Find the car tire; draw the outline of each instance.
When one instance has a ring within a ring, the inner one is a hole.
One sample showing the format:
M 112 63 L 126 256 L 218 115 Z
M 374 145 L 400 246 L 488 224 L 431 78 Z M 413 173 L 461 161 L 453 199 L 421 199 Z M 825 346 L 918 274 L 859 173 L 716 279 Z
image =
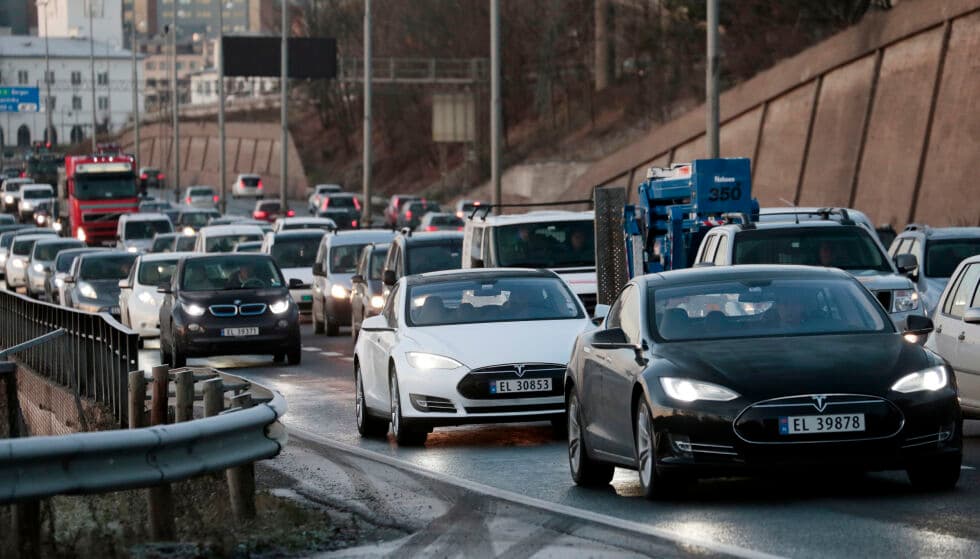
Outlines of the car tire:
M 656 439 L 652 421 L 652 415 L 649 405 L 645 399 L 641 399 L 637 410 L 634 430 L 635 434 L 635 448 L 637 469 L 639 476 L 642 495 L 647 499 L 652 500 L 678 496 L 682 494 L 689 484 L 690 478 L 679 475 L 667 475 L 658 470 L 656 463 Z
M 314 326 L 314 334 L 323 334 L 325 330 L 324 327 L 324 321 L 318 318 L 316 307 L 315 303 L 312 311 L 312 315 Z M 322 309 L 323 305 L 321 303 L 321 312 L 323 312 Z
M 340 327 L 338 323 L 334 320 L 325 312 L 324 314 L 324 318 L 326 333 L 327 336 L 338 336 Z
M 295 366 L 300 364 L 302 359 L 302 350 L 300 344 L 296 344 L 295 347 L 286 352 L 286 358 L 287 364 L 291 366 Z
M 569 465 L 572 479 L 578 486 L 595 487 L 607 485 L 611 482 L 614 472 L 614 466 L 596 461 L 589 457 L 587 447 L 583 435 L 583 427 L 581 407 L 577 396 L 573 391 L 567 406 L 566 418 L 568 422 L 567 431 Z
M 355 417 L 358 431 L 362 437 L 373 438 L 381 438 L 385 436 L 389 429 L 389 422 L 372 416 L 368 411 L 364 397 L 363 386 L 359 364 L 355 364 Z
M 399 446 L 423 446 L 428 434 L 428 430 L 416 425 L 412 425 L 406 424 L 401 414 L 400 397 L 397 376 L 393 368 L 389 377 L 390 410 L 391 424 L 391 432 Z
M 925 491 L 948 491 L 954 489 L 959 479 L 961 471 L 962 453 L 958 453 L 950 455 L 944 455 L 909 466 L 906 471 L 909 479 L 914 488 Z

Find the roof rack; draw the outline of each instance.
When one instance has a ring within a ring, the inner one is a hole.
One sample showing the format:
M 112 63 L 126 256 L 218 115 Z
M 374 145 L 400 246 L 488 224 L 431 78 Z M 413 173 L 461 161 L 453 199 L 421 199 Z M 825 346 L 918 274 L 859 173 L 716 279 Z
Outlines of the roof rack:
M 482 204 L 474 208 L 468 219 L 473 219 L 479 211 L 483 211 L 481 219 L 485 220 L 490 210 L 496 208 L 512 208 L 535 207 L 543 207 L 569 205 L 587 204 L 593 207 L 594 199 L 582 199 L 578 200 L 570 200 L 546 202 L 528 203 L 492 204 Z
M 836 215 L 840 216 L 840 223 L 846 225 L 855 225 L 856 223 L 849 215 L 847 209 L 843 208 L 824 207 L 813 210 L 804 210 L 788 208 L 784 211 L 766 212 L 765 216 L 784 215 L 797 216 L 797 223 L 799 222 L 798 217 L 802 215 L 818 216 L 823 220 L 830 220 L 832 215 Z
M 737 219 L 739 221 L 736 223 L 744 229 L 755 229 L 756 225 L 748 214 L 743 212 L 731 212 L 727 213 L 724 213 L 720 216 L 729 223 L 735 224 Z
M 925 224 L 914 223 L 910 223 L 905 227 L 904 231 L 908 232 L 909 231 L 927 231 L 931 228 Z

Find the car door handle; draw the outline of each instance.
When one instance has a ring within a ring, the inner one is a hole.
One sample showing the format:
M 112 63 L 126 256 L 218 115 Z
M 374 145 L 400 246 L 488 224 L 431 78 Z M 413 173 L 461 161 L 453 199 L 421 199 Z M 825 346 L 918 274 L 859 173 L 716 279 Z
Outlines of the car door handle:
M 963 341 L 966 339 L 965 332 L 961 332 L 957 338 L 959 341 Z

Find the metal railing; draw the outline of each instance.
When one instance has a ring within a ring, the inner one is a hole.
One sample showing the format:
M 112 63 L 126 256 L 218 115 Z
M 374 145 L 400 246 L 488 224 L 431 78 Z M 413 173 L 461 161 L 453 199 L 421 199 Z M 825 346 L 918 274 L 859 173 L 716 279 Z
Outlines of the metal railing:
M 127 373 L 137 368 L 139 335 L 106 314 L 85 312 L 38 301 L 7 291 L 0 291 L 0 347 L 7 348 L 61 329 L 65 334 L 44 344 L 24 350 L 16 356 L 16 360 L 51 381 L 67 388 L 77 395 L 90 398 L 107 406 L 122 425 L 127 422 Z

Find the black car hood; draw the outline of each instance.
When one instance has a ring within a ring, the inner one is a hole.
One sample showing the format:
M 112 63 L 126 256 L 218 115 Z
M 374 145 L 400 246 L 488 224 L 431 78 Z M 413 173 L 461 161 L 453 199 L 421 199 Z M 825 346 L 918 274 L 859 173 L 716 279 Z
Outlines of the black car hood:
M 941 361 L 929 351 L 903 340 L 902 336 L 894 333 L 881 334 L 805 336 L 719 340 L 666 343 L 654 346 L 651 365 L 657 376 L 678 376 L 709 381 L 728 387 L 749 398 L 759 399 L 810 393 L 849 393 L 882 394 L 902 375 L 929 367 Z
M 242 290 L 212 291 L 180 291 L 179 296 L 184 302 L 195 303 L 205 306 L 220 304 L 250 303 L 256 302 L 269 304 L 282 300 L 288 296 L 288 290 L 284 288 L 271 288 L 255 290 L 247 289 Z

